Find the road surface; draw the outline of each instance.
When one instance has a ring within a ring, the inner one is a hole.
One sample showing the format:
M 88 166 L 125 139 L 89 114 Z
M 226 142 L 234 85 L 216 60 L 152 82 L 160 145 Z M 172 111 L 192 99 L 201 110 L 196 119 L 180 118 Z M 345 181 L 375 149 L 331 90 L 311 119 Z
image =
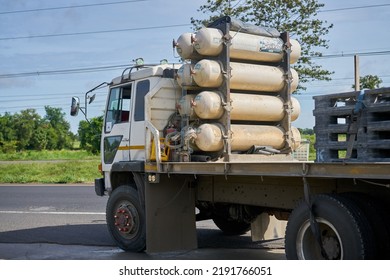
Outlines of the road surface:
M 83 259 L 110 259 L 115 260 L 136 259 L 140 260 L 153 259 L 253 259 L 284 259 L 283 240 L 276 240 L 269 242 L 251 242 L 250 235 L 238 236 L 225 236 L 214 225 L 211 221 L 197 222 L 198 244 L 199 248 L 195 250 L 154 254 L 125 252 L 117 248 L 109 235 L 105 222 L 105 208 L 108 197 L 99 197 L 94 194 L 93 186 L 77 185 L 0 185 L 0 259 L 62 259 L 66 260 Z

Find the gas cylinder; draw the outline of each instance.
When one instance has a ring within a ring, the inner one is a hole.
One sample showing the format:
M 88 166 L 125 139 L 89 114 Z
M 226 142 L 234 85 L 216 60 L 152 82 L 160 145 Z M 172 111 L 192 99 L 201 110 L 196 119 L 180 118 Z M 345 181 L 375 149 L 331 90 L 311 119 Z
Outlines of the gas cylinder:
M 278 92 L 283 89 L 285 82 L 285 78 L 283 68 L 265 65 L 248 64 L 244 63 L 230 62 L 231 71 L 230 88 L 238 90 L 260 91 L 269 92 Z M 201 87 L 220 87 L 223 81 L 223 75 L 220 63 L 213 60 L 204 59 L 195 64 L 192 74 L 194 80 L 197 85 Z M 295 91 L 298 85 L 298 80 L 299 80 L 297 72 L 293 69 L 291 69 L 292 77 L 291 92 Z
M 260 125 L 231 125 L 232 138 L 231 139 L 231 151 L 247 151 L 253 146 L 268 146 L 277 149 L 283 148 L 285 144 L 284 131 L 282 128 L 276 126 Z M 196 133 L 197 135 L 195 143 L 200 150 L 210 152 L 220 151 L 223 147 L 223 135 L 221 125 L 206 123 L 199 126 Z M 293 141 L 292 149 L 294 150 L 299 147 L 301 139 L 300 133 L 298 129 L 294 127 L 291 128 Z
M 198 88 L 198 86 L 193 79 L 192 70 L 193 65 L 189 64 L 184 64 L 178 69 L 176 77 L 177 82 L 181 88 L 186 89 L 193 89 Z
M 269 37 L 238 32 L 230 31 L 231 40 L 230 53 L 230 57 L 236 59 L 250 60 L 268 62 L 280 62 L 283 58 L 283 47 L 284 43 L 282 39 L 278 37 Z M 216 56 L 220 54 L 223 48 L 223 34 L 221 30 L 213 28 L 202 28 L 195 34 L 193 46 L 199 54 L 207 56 Z M 298 41 L 294 39 L 290 39 L 291 47 L 290 62 L 291 64 L 297 62 L 301 54 L 301 47 Z
M 186 59 L 194 59 L 202 57 L 196 51 L 193 44 L 192 43 L 192 37 L 195 35 L 192 33 L 183 33 L 177 40 L 175 45 L 176 49 L 176 51 L 180 56 L 181 58 Z
M 280 97 L 264 95 L 240 93 L 230 93 L 231 108 L 230 115 L 231 120 L 256 121 L 273 122 L 282 120 L 285 115 L 283 99 Z M 203 119 L 218 119 L 223 116 L 224 110 L 223 103 L 219 93 L 211 91 L 203 91 L 194 98 L 192 106 L 197 116 Z M 292 107 L 291 122 L 297 119 L 300 113 L 300 105 L 297 99 L 291 96 Z
M 193 107 L 195 96 L 196 98 L 196 94 L 188 94 L 181 97 L 177 104 L 177 108 L 179 113 L 181 117 L 184 117 L 188 116 L 191 120 L 196 118 L 196 114 Z

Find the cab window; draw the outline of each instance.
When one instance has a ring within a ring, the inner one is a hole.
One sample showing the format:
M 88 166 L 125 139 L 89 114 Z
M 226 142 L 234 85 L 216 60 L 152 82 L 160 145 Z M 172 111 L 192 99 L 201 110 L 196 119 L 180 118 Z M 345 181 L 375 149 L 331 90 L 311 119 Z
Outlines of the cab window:
M 110 90 L 109 99 L 106 112 L 106 120 L 105 131 L 107 132 L 111 131 L 113 125 L 123 122 L 128 122 L 130 117 L 131 93 L 131 87 L 124 87 L 122 88 L 113 88 Z
M 148 80 L 142 80 L 144 81 L 139 81 L 136 86 L 136 96 L 134 116 L 134 121 L 144 121 L 145 117 L 145 96 L 150 90 L 150 81 Z

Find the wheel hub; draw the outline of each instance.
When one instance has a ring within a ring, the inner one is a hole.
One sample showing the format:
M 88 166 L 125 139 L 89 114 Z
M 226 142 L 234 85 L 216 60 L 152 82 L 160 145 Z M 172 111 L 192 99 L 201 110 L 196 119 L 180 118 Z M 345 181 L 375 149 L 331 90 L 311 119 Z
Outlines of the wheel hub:
M 333 236 L 327 236 L 323 238 L 322 243 L 324 249 L 329 259 L 338 259 L 340 256 L 341 251 L 340 249 L 340 245 L 337 239 Z
M 114 220 L 115 225 L 120 232 L 125 233 L 131 233 L 134 229 L 135 224 L 134 220 L 134 216 L 130 209 L 126 206 L 122 206 L 117 209 L 117 210 L 114 216 Z
M 316 218 L 321 234 L 322 244 L 323 248 L 326 253 L 328 259 L 343 259 L 344 255 L 341 239 L 338 232 L 334 226 L 327 220 L 323 218 Z M 303 223 L 297 234 L 296 246 L 297 254 L 298 259 L 323 259 L 324 257 L 321 253 L 320 247 L 317 242 L 317 240 L 310 228 L 310 221 L 308 220 Z

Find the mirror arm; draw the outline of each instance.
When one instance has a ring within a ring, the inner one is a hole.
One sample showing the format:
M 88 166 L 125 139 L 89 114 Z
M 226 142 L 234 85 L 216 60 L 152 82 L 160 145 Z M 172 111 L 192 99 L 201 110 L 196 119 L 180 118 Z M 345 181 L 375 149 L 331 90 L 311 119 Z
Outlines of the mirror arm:
M 97 89 L 98 89 L 104 85 L 107 86 L 111 85 L 110 84 L 106 82 L 102 82 L 102 83 L 96 86 L 85 93 L 85 107 L 83 107 L 84 111 L 83 111 L 81 106 L 80 109 L 85 116 L 85 118 L 89 124 L 89 122 L 87 114 L 87 108 L 88 106 L 87 101 L 89 97 L 88 94 L 92 92 Z
M 79 110 L 82 112 L 85 117 L 85 120 L 89 123 L 87 124 L 91 124 L 88 118 L 87 119 L 86 111 L 87 113 L 86 107 L 79 107 Z

